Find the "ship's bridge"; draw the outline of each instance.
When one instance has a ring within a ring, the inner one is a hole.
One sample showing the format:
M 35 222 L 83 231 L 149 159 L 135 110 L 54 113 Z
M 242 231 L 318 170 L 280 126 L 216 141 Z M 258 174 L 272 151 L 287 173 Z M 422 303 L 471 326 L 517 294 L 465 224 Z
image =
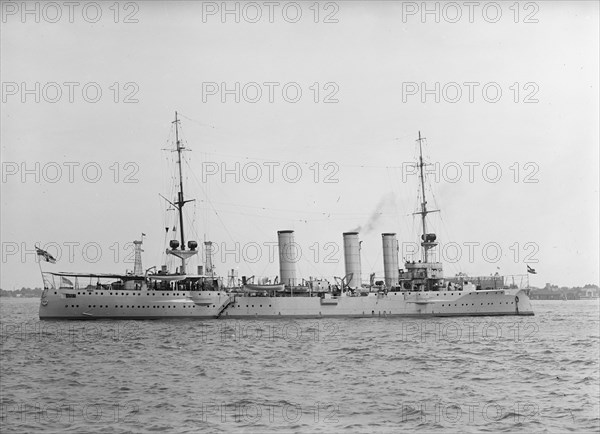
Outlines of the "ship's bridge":
M 443 279 L 443 266 L 441 262 L 428 262 L 424 263 L 420 261 L 418 262 L 411 261 L 407 261 L 405 264 L 406 271 L 399 277 L 406 279 Z

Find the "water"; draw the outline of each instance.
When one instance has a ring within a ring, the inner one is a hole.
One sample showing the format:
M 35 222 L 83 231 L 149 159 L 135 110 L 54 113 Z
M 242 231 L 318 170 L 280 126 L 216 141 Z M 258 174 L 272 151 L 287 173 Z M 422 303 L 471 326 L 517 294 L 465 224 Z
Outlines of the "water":
M 558 432 L 596 432 L 600 431 L 599 344 L 599 306 L 597 301 L 534 301 L 535 317 L 444 318 L 427 320 L 376 318 L 371 319 L 242 321 L 234 320 L 97 321 L 93 322 L 64 321 L 40 322 L 37 318 L 38 299 L 3 299 L 1 303 L 2 332 L 1 373 L 2 432 L 224 432 L 435 432 L 511 432 L 515 431 Z

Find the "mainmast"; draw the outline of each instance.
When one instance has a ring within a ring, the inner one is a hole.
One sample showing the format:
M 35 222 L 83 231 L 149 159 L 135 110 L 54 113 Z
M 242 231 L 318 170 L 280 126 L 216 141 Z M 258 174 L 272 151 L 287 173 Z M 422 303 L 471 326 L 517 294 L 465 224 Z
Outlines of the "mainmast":
M 175 127 L 176 149 L 178 156 L 177 162 L 179 174 L 179 189 L 177 197 L 174 202 L 167 201 L 177 208 L 179 217 L 180 243 L 178 240 L 174 239 L 170 241 L 170 249 L 168 249 L 166 253 L 179 257 L 181 260 L 180 274 L 186 274 L 186 260 L 190 257 L 198 253 L 196 249 L 197 245 L 197 241 L 188 241 L 187 245 L 190 250 L 186 250 L 184 231 L 184 225 L 183 208 L 186 203 L 191 200 L 184 200 L 182 165 L 182 153 L 185 149 L 182 144 L 179 138 L 179 124 L 178 113 L 175 111 Z
M 183 207 L 186 201 L 184 201 L 183 188 L 182 163 L 181 151 L 184 149 L 181 145 L 178 134 L 178 127 L 179 123 L 177 110 L 175 113 L 175 120 L 173 123 L 175 124 L 176 144 L 176 150 L 178 154 L 178 158 L 179 182 L 179 186 L 178 199 L 176 203 L 178 208 L 180 228 L 181 249 L 185 250 L 184 228 L 183 221 Z M 181 262 L 184 262 L 183 258 Z

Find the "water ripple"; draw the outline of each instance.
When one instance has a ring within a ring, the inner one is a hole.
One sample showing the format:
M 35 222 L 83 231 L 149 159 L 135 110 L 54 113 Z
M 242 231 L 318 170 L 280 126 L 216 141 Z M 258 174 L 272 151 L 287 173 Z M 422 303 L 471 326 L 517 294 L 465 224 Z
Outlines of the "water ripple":
M 395 318 L 249 321 L 226 320 L 206 321 L 175 320 L 155 321 L 40 322 L 37 318 L 37 299 L 3 299 L 0 308 L 2 322 L 0 399 L 2 407 L 2 432 L 98 433 L 171 431 L 184 433 L 209 432 L 391 432 L 420 430 L 428 432 L 513 432 L 518 431 L 599 432 L 600 421 L 598 304 L 582 301 L 536 302 L 534 318 L 445 318 L 421 320 Z

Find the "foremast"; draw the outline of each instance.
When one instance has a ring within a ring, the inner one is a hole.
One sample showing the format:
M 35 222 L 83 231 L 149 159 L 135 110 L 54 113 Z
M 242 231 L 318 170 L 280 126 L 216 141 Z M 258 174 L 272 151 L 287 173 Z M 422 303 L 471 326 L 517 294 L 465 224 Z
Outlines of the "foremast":
M 421 137 L 421 132 L 419 131 L 417 140 L 419 145 L 419 170 L 422 199 L 421 206 L 421 211 L 414 213 L 421 215 L 422 225 L 421 244 L 422 248 L 422 259 L 423 263 L 429 263 L 429 250 L 437 246 L 436 237 L 435 233 L 427 233 L 427 225 L 426 218 L 427 214 L 434 212 L 439 212 L 439 210 L 428 210 L 426 197 L 425 186 L 424 164 L 422 149 L 422 142 L 425 138 Z
M 427 202 L 425 184 L 425 173 L 424 168 L 426 165 L 423 158 L 423 142 L 425 139 L 419 131 L 417 142 L 419 146 L 419 152 L 418 165 L 419 171 L 421 200 L 420 211 L 413 213 L 421 216 L 422 229 L 421 238 L 422 253 L 420 261 L 405 261 L 406 272 L 401 279 L 402 285 L 405 289 L 421 291 L 426 290 L 438 290 L 442 284 L 443 274 L 442 263 L 431 260 L 429 251 L 437 246 L 436 238 L 436 234 L 428 232 L 427 225 L 427 215 L 434 212 L 439 212 L 439 210 L 430 210 L 427 206 Z

